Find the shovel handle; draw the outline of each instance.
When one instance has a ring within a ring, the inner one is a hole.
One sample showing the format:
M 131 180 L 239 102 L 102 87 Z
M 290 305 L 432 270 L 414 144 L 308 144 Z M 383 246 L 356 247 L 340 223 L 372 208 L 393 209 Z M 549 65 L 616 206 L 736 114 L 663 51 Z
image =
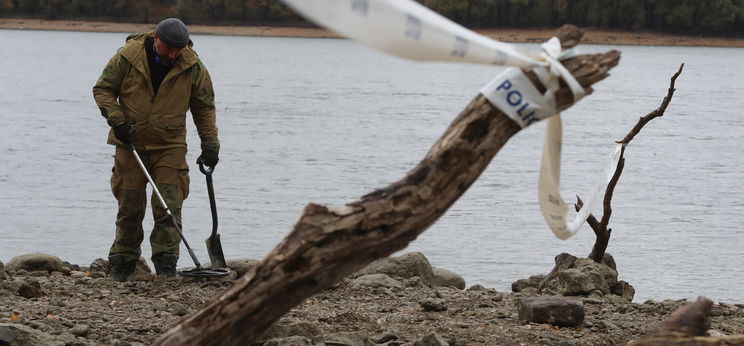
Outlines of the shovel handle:
M 199 169 L 206 177 L 207 188 L 210 205 L 210 211 L 211 209 L 213 227 L 212 228 L 212 237 L 215 237 L 217 233 L 218 222 L 215 197 L 213 185 L 212 174 L 214 170 L 214 167 L 205 166 L 203 163 L 199 163 Z
M 199 169 L 204 175 L 211 176 L 214 171 L 215 167 L 206 166 L 202 163 L 199 163 Z

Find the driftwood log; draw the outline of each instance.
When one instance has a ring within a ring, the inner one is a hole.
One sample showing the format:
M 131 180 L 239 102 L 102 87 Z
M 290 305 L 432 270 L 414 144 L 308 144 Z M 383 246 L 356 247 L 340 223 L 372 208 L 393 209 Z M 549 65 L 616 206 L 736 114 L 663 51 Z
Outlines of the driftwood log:
M 521 129 L 515 122 L 495 108 L 479 93 L 454 121 L 417 166 L 402 179 L 342 207 L 333 208 L 309 203 L 291 232 L 268 254 L 264 260 L 200 310 L 184 317 L 156 340 L 154 345 L 245 345 L 257 340 L 266 329 L 292 308 L 308 297 L 331 286 L 349 274 L 362 268 L 377 259 L 385 257 L 404 248 L 443 215 L 450 206 L 472 185 L 505 143 Z M 590 94 L 592 84 L 608 76 L 608 71 L 618 63 L 620 55 L 616 50 L 602 54 L 582 55 L 566 60 L 564 64 Z M 578 28 L 570 26 L 561 28 L 558 36 L 566 48 L 577 44 L 582 34 Z M 570 90 L 564 85 L 556 95 L 558 107 L 562 110 L 571 106 L 573 102 Z
M 646 124 L 655 118 L 662 117 L 672 99 L 675 90 L 675 84 L 676 80 L 683 70 L 684 64 L 682 63 L 677 72 L 671 77 L 670 86 L 667 94 L 659 107 L 646 115 L 640 118 L 636 124 L 624 138 L 616 143 L 623 145 L 621 149 L 619 160 L 614 173 L 606 188 L 603 203 L 603 214 L 600 221 L 591 213 L 587 219 L 587 222 L 595 233 L 596 237 L 595 243 L 588 257 L 598 263 L 602 263 L 609 241 L 611 235 L 612 229 L 608 227 L 609 221 L 612 214 L 611 202 L 615 188 L 623 170 L 625 162 L 624 153 L 627 146 Z M 577 195 L 577 202 L 575 206 L 576 211 L 579 211 L 583 205 L 581 198 Z
M 699 297 L 697 301 L 685 305 L 681 307 L 664 320 L 656 330 L 650 334 L 638 340 L 629 343 L 630 346 L 670 346 L 674 345 L 679 346 L 705 346 L 744 345 L 744 335 L 716 336 L 707 336 L 707 332 L 711 325 L 710 316 L 711 310 L 713 306 L 713 302 L 705 297 Z

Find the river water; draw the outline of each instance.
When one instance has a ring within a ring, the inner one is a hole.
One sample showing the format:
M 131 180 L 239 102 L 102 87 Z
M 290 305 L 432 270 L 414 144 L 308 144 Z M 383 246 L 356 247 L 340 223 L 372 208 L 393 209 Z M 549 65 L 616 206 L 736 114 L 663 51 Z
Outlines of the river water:
M 263 258 L 291 229 L 308 201 L 337 207 L 403 177 L 415 165 L 480 88 L 501 71 L 501 67 L 412 62 L 385 55 L 347 40 L 243 37 L 194 35 L 195 48 L 211 72 L 216 88 L 222 153 L 214 178 L 223 248 L 227 258 Z M 615 141 L 623 138 L 641 116 L 658 107 L 679 64 L 687 64 L 665 116 L 649 123 L 626 150 L 626 167 L 613 197 L 612 236 L 608 250 L 617 260 L 620 278 L 635 286 L 637 300 L 706 296 L 716 301 L 744 303 L 744 201 L 744 157 L 739 153 L 744 144 L 744 72 L 738 65 L 744 58 L 744 49 L 592 45 L 581 48 L 584 53 L 620 49 L 623 59 L 610 78 L 596 85 L 595 93 L 564 113 L 564 146 L 562 190 L 567 201 L 589 192 L 588 183 L 596 180 Z M 0 262 L 31 251 L 54 254 L 69 262 L 86 265 L 96 258 L 105 258 L 113 236 L 116 204 L 108 188 L 113 148 L 105 144 L 107 128 L 93 100 L 90 90 L 106 62 L 122 44 L 126 34 L 0 30 Z M 554 256 L 563 252 L 585 257 L 595 240 L 591 229 L 585 225 L 578 235 L 564 242 L 554 237 L 542 220 L 535 198 L 544 124 L 533 125 L 512 138 L 468 192 L 434 225 L 402 252 L 423 251 L 434 265 L 462 274 L 469 286 L 477 283 L 507 292 L 512 281 L 551 270 Z M 202 262 L 208 261 L 204 242 L 212 228 L 204 177 L 194 168 L 190 196 L 184 206 L 184 232 Z M 198 136 L 190 122 L 188 161 L 193 162 L 198 154 Z M 188 266 L 192 262 L 183 250 L 179 265 Z M 143 254 L 149 258 L 149 246 L 144 243 Z M 153 223 L 148 214 L 145 229 Z

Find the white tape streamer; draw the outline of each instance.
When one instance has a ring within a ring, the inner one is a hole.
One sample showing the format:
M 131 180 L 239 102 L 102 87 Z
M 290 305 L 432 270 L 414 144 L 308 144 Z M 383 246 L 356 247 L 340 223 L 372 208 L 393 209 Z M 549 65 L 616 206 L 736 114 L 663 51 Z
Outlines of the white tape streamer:
M 512 45 L 496 41 L 471 31 L 411 0 L 281 0 L 286 4 L 316 23 L 340 34 L 387 53 L 408 59 L 426 61 L 449 61 L 512 66 L 486 85 L 481 91 L 489 101 L 521 126 L 525 127 L 540 120 L 548 118 L 538 191 L 541 211 L 551 229 L 558 238 L 567 239 L 575 234 L 591 212 L 592 207 L 603 193 L 605 185 L 614 173 L 620 151 L 616 149 L 604 173 L 604 180 L 597 184 L 582 209 L 571 223 L 567 222 L 568 208 L 559 193 L 562 131 L 560 115 L 557 114 L 554 93 L 559 87 L 559 78 L 563 79 L 571 89 L 576 102 L 584 96 L 584 90 L 560 62 L 570 52 L 561 50 L 559 39 L 553 38 L 541 46 L 542 52 L 537 54 L 520 52 Z M 547 90 L 544 94 L 540 93 L 518 68 L 532 68 Z
M 284 0 L 282 1 L 309 19 L 344 36 L 393 55 L 414 60 L 433 61 L 450 61 L 500 65 L 527 68 L 546 65 L 546 63 L 530 57 L 519 51 L 512 45 L 496 41 L 467 29 L 449 20 L 416 2 L 408 0 Z
M 538 185 L 538 196 L 541 212 L 552 231 L 559 239 L 568 239 L 577 233 L 580 227 L 586 220 L 596 204 L 603 198 L 607 184 L 614 174 L 620 157 L 622 145 L 617 145 L 610 156 L 601 178 L 593 187 L 583 205 L 575 217 L 573 221 L 568 221 L 569 208 L 562 198 L 559 190 L 560 180 L 560 164 L 562 141 L 562 127 L 560 115 L 547 119 L 545 138 Z

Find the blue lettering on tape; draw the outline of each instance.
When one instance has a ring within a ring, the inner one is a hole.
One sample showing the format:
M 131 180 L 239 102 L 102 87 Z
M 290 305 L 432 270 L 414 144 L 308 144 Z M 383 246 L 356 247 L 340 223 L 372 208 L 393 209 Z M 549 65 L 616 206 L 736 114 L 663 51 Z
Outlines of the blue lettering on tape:
M 451 53 L 453 56 L 464 57 L 466 54 L 468 49 L 469 41 L 463 37 L 457 36 L 456 35 L 453 49 Z
M 509 105 L 513 106 L 517 106 L 522 103 L 522 94 L 518 91 L 515 90 L 508 92 L 506 96 L 506 99 Z
M 422 21 L 417 17 L 411 14 L 407 14 L 406 27 L 405 32 L 405 36 L 413 39 L 417 41 L 421 38 L 422 30 L 423 30 Z
M 353 12 L 356 12 L 363 16 L 366 16 L 368 12 L 369 8 L 369 0 L 352 0 L 351 3 L 351 7 Z
M 513 84 L 509 79 L 505 79 L 496 89 L 496 91 L 501 91 L 507 104 L 515 108 L 515 112 L 526 126 L 541 120 L 536 117 L 536 111 L 529 102 L 525 101 L 523 93 L 518 90 L 512 90 Z

